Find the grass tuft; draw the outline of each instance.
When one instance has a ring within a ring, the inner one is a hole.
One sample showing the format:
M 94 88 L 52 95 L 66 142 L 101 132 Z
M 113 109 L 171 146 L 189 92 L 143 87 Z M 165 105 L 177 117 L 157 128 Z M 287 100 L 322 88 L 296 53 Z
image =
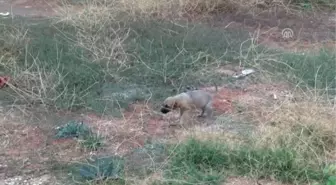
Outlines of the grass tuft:
M 220 182 L 225 175 L 239 175 L 244 176 L 246 175 L 258 178 L 274 178 L 283 182 L 307 182 L 311 180 L 321 181 L 325 178 L 321 167 L 317 165 L 312 165 L 303 161 L 302 162 L 294 150 L 286 148 L 279 148 L 275 149 L 265 148 L 254 148 L 250 146 L 240 146 L 232 148 L 227 147 L 223 144 L 212 141 L 199 141 L 191 138 L 190 140 L 174 148 L 172 155 L 170 166 L 167 171 L 167 178 L 176 178 L 187 183 L 198 183 L 202 182 L 205 183 L 206 177 L 213 177 L 212 174 L 218 174 L 213 182 L 215 184 Z M 203 173 L 203 176 L 198 176 Z
M 336 61 L 336 53 L 326 50 L 322 50 L 317 54 L 308 55 L 306 54 L 294 54 L 290 53 L 281 55 L 280 59 L 281 63 L 276 67 L 280 73 L 286 74 L 289 79 L 296 79 L 292 83 L 298 84 L 302 87 L 308 87 L 319 90 L 324 90 L 322 91 L 333 96 L 336 92 L 336 78 L 335 80 L 336 72 L 335 70 L 336 66 L 335 59 Z
M 101 147 L 102 147 L 103 143 L 103 141 L 102 143 L 103 137 L 100 136 L 95 133 L 86 125 L 81 122 L 81 123 L 75 122 L 77 121 L 72 121 L 59 128 L 57 134 L 56 133 L 56 138 L 78 138 L 78 140 L 82 147 L 92 150 L 96 150 Z
M 76 180 L 81 181 L 93 181 L 114 180 L 119 180 L 123 178 L 124 169 L 123 168 L 124 163 L 122 158 L 115 156 L 111 156 L 106 157 L 96 157 L 92 159 L 90 159 L 86 162 L 80 163 L 75 163 L 72 167 L 71 174 Z
M 63 126 L 62 125 L 59 129 L 58 127 L 58 131 L 56 135 L 56 138 L 68 138 L 79 137 L 83 137 L 89 134 L 90 134 L 91 131 L 89 127 L 86 125 L 82 123 L 79 123 L 75 121 L 70 121 L 72 122 L 69 122 Z

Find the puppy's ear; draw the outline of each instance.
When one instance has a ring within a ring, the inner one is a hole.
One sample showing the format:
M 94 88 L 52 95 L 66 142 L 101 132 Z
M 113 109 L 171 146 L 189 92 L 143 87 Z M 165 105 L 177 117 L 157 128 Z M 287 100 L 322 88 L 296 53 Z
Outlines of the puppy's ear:
M 178 108 L 178 103 L 175 101 L 172 106 L 174 110 L 175 109 Z

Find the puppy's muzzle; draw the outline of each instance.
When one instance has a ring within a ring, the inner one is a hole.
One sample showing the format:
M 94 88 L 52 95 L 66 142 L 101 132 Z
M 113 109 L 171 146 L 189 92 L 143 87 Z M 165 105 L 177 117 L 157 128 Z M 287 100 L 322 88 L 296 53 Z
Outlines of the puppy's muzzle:
M 171 109 L 168 105 L 164 105 L 161 109 L 160 111 L 164 114 L 166 114 L 171 111 Z

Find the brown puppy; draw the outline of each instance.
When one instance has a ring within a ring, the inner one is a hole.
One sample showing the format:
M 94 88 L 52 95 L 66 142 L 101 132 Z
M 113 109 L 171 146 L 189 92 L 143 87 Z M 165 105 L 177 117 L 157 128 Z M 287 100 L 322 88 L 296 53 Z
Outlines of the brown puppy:
M 161 112 L 165 114 L 169 113 L 171 111 L 176 109 L 180 109 L 180 117 L 183 118 L 179 121 L 181 122 L 185 122 L 186 117 L 184 116 L 187 115 L 193 109 L 201 109 L 202 111 L 200 115 L 197 117 L 204 117 L 204 113 L 206 113 L 207 118 L 208 117 L 212 116 L 213 111 L 212 110 L 212 98 L 210 94 L 202 90 L 192 90 L 194 91 L 189 91 L 170 97 L 166 98 L 163 103 L 163 107 L 161 108 Z

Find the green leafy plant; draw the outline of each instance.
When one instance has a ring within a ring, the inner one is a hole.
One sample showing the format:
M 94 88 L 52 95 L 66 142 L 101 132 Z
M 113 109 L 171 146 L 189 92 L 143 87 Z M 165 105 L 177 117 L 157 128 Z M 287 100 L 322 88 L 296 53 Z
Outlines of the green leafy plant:
M 56 138 L 76 138 L 80 139 L 78 140 L 82 147 L 90 149 L 95 150 L 102 146 L 102 137 L 92 132 L 92 130 L 86 125 L 82 122 L 71 121 L 58 129 L 58 131 L 56 135 Z
M 85 163 L 81 163 L 75 164 L 75 165 L 72 170 L 72 175 L 79 180 L 89 181 L 104 180 L 110 179 L 111 180 L 115 180 L 122 179 L 124 170 L 124 160 L 121 158 L 117 156 L 108 156 L 106 157 L 96 157 L 92 159 L 87 159 L 89 160 Z
M 91 134 L 91 131 L 89 127 L 81 122 L 79 123 L 75 121 L 72 121 L 62 126 L 59 128 L 58 127 L 58 131 L 56 135 L 56 138 L 63 138 L 84 137 L 89 134 Z

